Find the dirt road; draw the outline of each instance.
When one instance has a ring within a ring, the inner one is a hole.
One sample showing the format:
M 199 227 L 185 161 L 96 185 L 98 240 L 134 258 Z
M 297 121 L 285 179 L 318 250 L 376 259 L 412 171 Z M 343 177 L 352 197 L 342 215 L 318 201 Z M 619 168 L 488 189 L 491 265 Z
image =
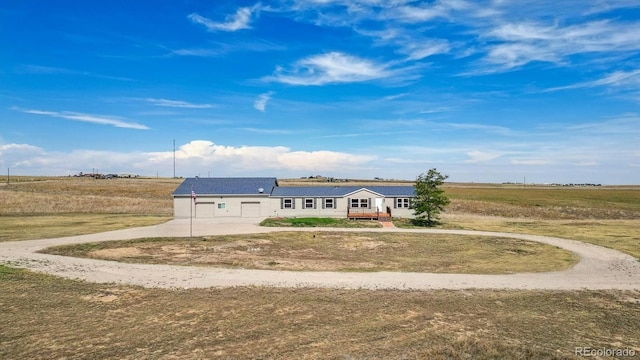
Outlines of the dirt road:
M 334 288 L 357 289 L 412 289 L 416 290 L 439 289 L 550 289 L 556 290 L 599 289 L 609 289 L 640 290 L 640 262 L 634 258 L 618 251 L 572 240 L 541 236 L 505 233 L 453 230 L 442 230 L 426 229 L 412 230 L 392 228 L 366 229 L 296 228 L 295 231 L 371 231 L 437 233 L 498 236 L 539 242 L 557 246 L 577 254 L 581 260 L 577 265 L 566 271 L 543 273 L 525 273 L 506 275 L 478 275 L 389 272 L 361 273 L 280 271 L 213 268 L 142 264 L 129 264 L 110 261 L 67 257 L 35 253 L 41 249 L 55 245 L 151 237 L 189 236 L 189 220 L 175 220 L 159 225 L 62 238 L 0 243 L 0 263 L 58 276 L 92 282 L 140 285 L 146 287 L 175 288 L 191 288 L 249 286 Z M 254 233 L 290 230 L 292 228 L 268 228 L 249 223 L 217 223 L 194 221 L 193 236 L 206 235 Z

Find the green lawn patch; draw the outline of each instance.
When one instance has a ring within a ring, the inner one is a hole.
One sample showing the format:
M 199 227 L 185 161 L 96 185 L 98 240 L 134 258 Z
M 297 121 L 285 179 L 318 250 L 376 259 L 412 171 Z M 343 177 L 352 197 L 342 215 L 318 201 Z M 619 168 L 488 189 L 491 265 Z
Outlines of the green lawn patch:
M 351 228 L 378 228 L 382 226 L 379 222 L 367 220 L 351 220 L 343 218 L 313 217 L 305 217 L 303 218 L 270 218 L 266 219 L 260 223 L 261 226 L 274 227 L 328 227 Z

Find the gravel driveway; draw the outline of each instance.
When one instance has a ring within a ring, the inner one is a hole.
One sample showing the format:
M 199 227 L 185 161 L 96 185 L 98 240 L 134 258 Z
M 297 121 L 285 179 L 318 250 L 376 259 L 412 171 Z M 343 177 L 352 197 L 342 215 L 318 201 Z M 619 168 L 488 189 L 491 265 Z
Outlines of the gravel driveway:
M 159 225 L 62 238 L 0 243 L 0 263 L 58 276 L 92 282 L 140 285 L 146 287 L 173 288 L 191 288 L 248 286 L 337 288 L 354 289 L 534 289 L 568 290 L 589 289 L 609 289 L 640 290 L 640 262 L 634 258 L 618 251 L 572 240 L 541 236 L 506 233 L 474 231 L 424 229 L 413 230 L 392 228 L 368 229 L 300 228 L 295 231 L 366 231 L 440 233 L 468 235 L 482 235 L 514 238 L 554 245 L 577 254 L 581 261 L 572 268 L 565 271 L 542 273 L 524 273 L 505 275 L 479 275 L 390 272 L 361 273 L 253 270 L 143 264 L 129 264 L 112 261 L 76 258 L 35 253 L 39 250 L 49 246 L 111 240 L 120 240 L 147 237 L 189 236 L 189 220 L 174 220 Z M 237 234 L 293 230 L 290 228 L 268 228 L 249 223 L 218 223 L 194 221 L 193 235 Z

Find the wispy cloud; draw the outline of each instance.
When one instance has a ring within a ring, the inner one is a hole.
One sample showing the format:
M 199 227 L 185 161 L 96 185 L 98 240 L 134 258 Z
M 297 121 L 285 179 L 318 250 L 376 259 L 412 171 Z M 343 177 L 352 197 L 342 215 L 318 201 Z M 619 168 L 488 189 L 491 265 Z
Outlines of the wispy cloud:
M 482 32 L 481 36 L 492 40 L 492 44 L 488 45 L 485 61 L 500 66 L 505 69 L 510 69 L 535 61 L 549 62 L 561 65 L 570 64 L 568 57 L 577 54 L 590 54 L 615 52 L 620 53 L 640 50 L 640 24 L 615 22 L 610 20 L 600 20 L 565 26 L 557 23 L 547 24 L 540 21 L 536 22 L 505 23 Z
M 434 55 L 447 53 L 452 49 L 449 43 L 446 39 L 430 38 L 424 37 L 419 35 L 414 31 L 408 29 L 398 28 L 382 30 L 368 30 L 357 27 L 353 29 L 360 34 L 375 39 L 377 45 L 382 46 L 389 46 L 397 48 L 396 52 L 407 56 L 405 61 L 414 61 L 421 60 Z
M 499 134 L 504 135 L 509 135 L 514 132 L 510 129 L 505 127 L 500 126 L 483 124 L 473 123 L 442 123 L 440 124 L 451 128 L 462 130 L 480 131 Z M 433 123 L 439 125 L 440 123 Z
M 597 80 L 578 83 L 576 84 L 552 88 L 544 90 L 543 92 L 550 92 L 582 88 L 588 88 L 604 86 L 615 86 L 613 87 L 629 86 L 638 87 L 640 84 L 640 69 L 629 71 L 616 71 L 605 76 Z
M 448 41 L 440 39 L 422 39 L 424 40 L 412 41 L 406 41 L 401 43 L 401 48 L 399 52 L 407 55 L 407 60 L 411 61 L 424 59 L 433 55 L 447 53 L 451 50 Z
M 435 108 L 430 108 L 426 110 L 422 110 L 418 112 L 421 114 L 431 114 L 438 113 L 449 112 L 454 111 L 458 109 L 457 107 L 433 107 Z
M 400 94 L 390 95 L 386 96 L 381 99 L 383 101 L 391 101 L 405 97 L 409 94 L 405 93 L 402 93 Z
M 538 166 L 547 165 L 552 163 L 552 161 L 547 159 L 513 159 L 509 161 L 511 165 L 519 165 L 534 166 Z
M 426 4 L 422 4 L 418 6 L 408 5 L 397 6 L 389 11 L 389 16 L 401 21 L 413 23 L 420 23 L 435 19 L 435 18 L 448 17 L 453 10 L 464 10 L 471 7 L 470 3 L 464 0 L 440 0 Z
M 572 3 L 571 7 L 553 0 L 542 0 L 531 2 L 497 0 L 480 2 L 465 0 L 436 0 L 428 2 L 419 2 L 404 0 L 382 1 L 324 0 L 308 1 L 296 0 L 289 2 L 283 2 L 275 12 L 294 17 L 296 21 L 307 22 L 324 27 L 349 27 L 358 34 L 371 38 L 376 46 L 395 48 L 395 52 L 406 56 L 403 60 L 407 62 L 417 62 L 437 54 L 445 54 L 459 59 L 471 56 L 481 61 L 469 61 L 469 71 L 460 71 L 465 75 L 480 75 L 513 70 L 534 62 L 542 62 L 564 67 L 573 65 L 579 61 L 583 63 L 599 61 L 604 54 L 622 59 L 628 58 L 640 51 L 640 24 L 630 16 L 619 16 L 622 9 L 639 7 L 635 1 L 619 1 L 607 3 L 588 1 Z M 608 11 L 616 11 L 615 15 L 609 15 Z M 599 14 L 597 18 L 591 14 Z
M 106 75 L 84 71 L 58 67 L 44 66 L 38 65 L 28 64 L 19 66 L 16 70 L 20 73 L 31 74 L 54 75 L 60 75 L 83 76 L 101 79 L 123 81 L 134 81 L 133 79 L 125 77 Z
M 368 132 L 350 133 L 346 133 L 326 135 L 312 137 L 317 139 L 330 138 L 350 138 L 368 136 L 394 135 L 407 134 L 411 134 L 415 131 L 389 131 L 385 132 Z
M 387 78 L 400 73 L 400 71 L 392 69 L 390 64 L 381 64 L 365 59 L 339 52 L 329 52 L 304 58 L 296 62 L 289 70 L 279 67 L 272 76 L 268 76 L 262 79 L 268 81 L 279 82 L 292 85 L 300 85 L 304 86 L 342 83 L 361 82 Z
M 268 103 L 271 98 L 275 93 L 276 92 L 270 91 L 267 92 L 259 95 L 256 100 L 255 100 L 253 105 L 256 110 L 263 112 L 265 112 L 267 103 Z
M 28 109 L 21 109 L 15 107 L 11 109 L 14 110 L 30 114 L 42 115 L 76 121 L 103 125 L 107 125 L 122 128 L 145 130 L 150 129 L 147 126 L 132 122 L 125 121 L 119 118 L 107 116 L 65 111 L 61 112 L 47 111 Z
M 154 98 L 146 98 L 145 101 L 157 106 L 166 107 L 181 108 L 200 109 L 204 109 L 213 108 L 216 106 L 212 104 L 197 104 L 179 100 L 160 99 Z
M 208 57 L 216 57 L 225 54 L 225 52 L 218 49 L 206 48 L 189 48 L 187 49 L 179 49 L 173 50 L 166 56 L 173 56 L 171 55 L 182 56 Z
M 227 55 L 236 52 L 258 52 L 281 51 L 287 50 L 286 46 L 262 39 L 255 39 L 257 40 L 242 41 L 234 40 L 232 43 L 216 42 L 204 47 L 184 48 L 172 50 L 165 56 L 182 56 L 205 57 L 218 57 Z
M 242 7 L 237 10 L 235 14 L 231 15 L 227 15 L 224 22 L 215 22 L 196 13 L 188 14 L 188 19 L 195 23 L 203 25 L 210 31 L 222 31 L 231 32 L 251 28 L 250 23 L 254 15 L 261 9 L 258 5 L 253 7 Z
M 291 130 L 279 129 L 274 129 L 254 128 L 241 128 L 240 130 L 246 131 L 248 132 L 264 134 L 271 135 L 287 135 L 292 133 L 292 131 Z
M 474 150 L 476 151 L 471 151 L 467 153 L 468 159 L 463 162 L 473 164 L 487 162 L 498 158 L 505 154 L 497 152 L 490 152 L 482 151 Z

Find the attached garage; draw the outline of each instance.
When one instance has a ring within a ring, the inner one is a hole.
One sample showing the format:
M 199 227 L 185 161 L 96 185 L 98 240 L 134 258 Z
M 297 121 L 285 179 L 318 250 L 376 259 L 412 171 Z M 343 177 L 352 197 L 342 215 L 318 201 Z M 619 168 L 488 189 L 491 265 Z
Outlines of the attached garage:
M 249 218 L 256 219 L 268 216 L 270 212 L 269 197 L 273 188 L 277 186 L 277 178 L 186 178 L 173 193 L 174 201 L 174 215 L 176 219 L 193 217 L 198 218 Z
M 199 218 L 210 218 L 214 217 L 215 213 L 215 204 L 212 202 L 201 202 L 203 203 L 198 203 L 194 208 L 194 217 Z
M 241 217 L 260 217 L 261 215 L 261 206 L 260 202 L 242 202 L 241 205 Z

